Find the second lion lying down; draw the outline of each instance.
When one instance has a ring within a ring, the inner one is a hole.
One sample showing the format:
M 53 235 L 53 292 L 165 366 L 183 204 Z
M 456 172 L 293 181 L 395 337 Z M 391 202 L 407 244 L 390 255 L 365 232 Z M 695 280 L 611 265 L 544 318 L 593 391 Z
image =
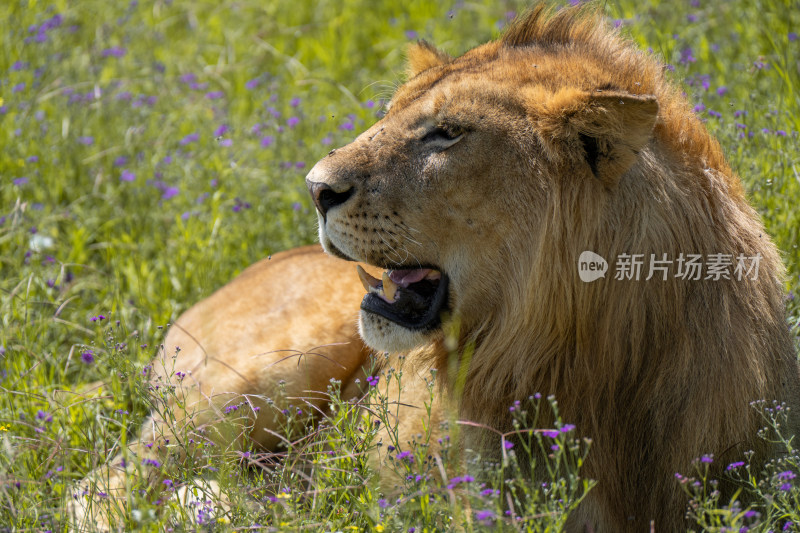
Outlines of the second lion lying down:
M 167 338 L 167 354 L 180 347 L 174 368 L 192 371 L 192 379 L 175 382 L 194 403 L 219 407 L 239 396 L 256 405 L 283 381 L 288 397 L 324 392 L 331 378 L 340 379 L 346 396 L 355 396 L 371 351 L 407 354 L 419 368 L 448 369 L 443 328 L 457 321 L 460 347 L 475 346 L 472 358 L 457 371 L 465 382 L 457 416 L 504 431 L 513 428 L 508 406 L 537 392 L 557 397 L 561 415 L 594 443 L 582 473 L 598 482 L 568 521 L 568 531 L 645 531 L 653 521 L 658 532 L 684 530 L 686 499 L 673 474 L 690 471 L 692 459 L 710 452 L 721 466 L 740 459 L 750 449 L 758 465 L 776 452 L 755 436 L 761 423 L 750 401 L 775 398 L 800 411 L 800 376 L 784 314 L 781 261 L 718 145 L 692 113 L 682 93 L 665 79 L 660 63 L 611 31 L 590 9 L 569 7 L 551 15 L 541 6 L 515 23 L 501 38 L 453 58 L 423 42 L 409 50 L 408 80 L 393 96 L 386 116 L 348 145 L 324 157 L 307 176 L 307 184 L 318 211 L 322 252 L 316 247 L 297 249 L 261 262 L 182 316 Z M 729 258 L 728 275 L 680 275 L 688 257 Z M 251 438 L 269 450 L 279 442 L 277 421 L 263 408 L 255 418 Z M 602 278 L 583 282 L 578 258 L 588 250 L 614 264 Z M 491 458 L 498 445 L 490 433 L 467 427 L 463 443 Z M 154 418 L 140 438 L 144 444 L 165 431 Z M 112 469 L 106 490 L 124 487 L 124 472 Z M 643 263 L 641 277 L 619 266 L 638 257 Z M 736 269 L 744 257 L 758 261 L 757 271 Z M 286 358 L 286 349 L 316 354 L 302 359 Z M 422 399 L 407 391 L 403 401 L 419 405 Z M 796 434 L 799 424 L 793 413 L 787 433 Z M 324 410 L 326 396 L 317 394 L 317 406 Z M 406 420 L 403 427 L 415 432 L 415 422 Z M 153 453 L 138 444 L 137 453 Z

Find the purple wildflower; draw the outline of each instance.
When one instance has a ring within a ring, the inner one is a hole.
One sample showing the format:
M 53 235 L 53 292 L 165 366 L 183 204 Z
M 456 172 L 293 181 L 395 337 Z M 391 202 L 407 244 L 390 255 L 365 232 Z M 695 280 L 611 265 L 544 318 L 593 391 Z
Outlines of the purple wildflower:
M 717 88 L 717 95 L 722 96 L 726 94 L 728 90 L 726 86 L 721 86 Z
M 558 430 L 562 433 L 567 433 L 575 429 L 576 427 L 575 425 L 571 424 L 565 424 Z
M 148 466 L 152 466 L 157 468 L 161 466 L 161 463 L 154 459 L 146 458 L 141 461 L 143 465 Z
M 51 415 L 45 411 L 42 410 L 38 410 L 36 415 L 36 419 L 41 420 L 46 423 L 52 422 L 52 415 Z
M 707 464 L 709 464 L 713 462 L 713 456 L 711 455 L 705 454 L 707 455 L 703 455 L 700 459 L 700 462 Z
M 214 134 L 215 137 L 220 137 L 224 135 L 229 131 L 229 127 L 227 125 L 223 124 L 221 125 L 215 129 Z
M 790 42 L 794 42 L 795 41 L 798 39 L 798 34 L 795 32 L 789 32 L 788 35 L 788 39 Z
M 414 462 L 414 458 L 411 453 L 410 451 L 405 451 L 398 453 L 396 457 L 399 460 L 404 460 L 408 462 L 408 463 L 412 463 Z
M 378 500 L 378 504 L 381 509 L 384 509 L 388 507 L 389 505 L 388 501 L 385 499 L 382 498 Z
M 250 80 L 245 83 L 245 88 L 249 90 L 251 90 L 255 88 L 259 85 L 260 81 L 258 78 L 255 78 Z
M 83 362 L 87 364 L 91 364 L 95 361 L 95 357 L 92 351 L 88 350 L 81 353 L 81 358 Z
M 27 184 L 29 181 L 27 177 L 19 177 L 21 178 L 16 178 L 12 180 L 12 183 L 17 186 L 21 186 Z
M 135 173 L 132 172 L 126 169 L 125 169 L 121 172 L 120 179 L 121 181 L 130 182 L 135 181 L 136 177 Z
M 12 93 L 15 93 L 20 92 L 24 90 L 26 86 L 26 82 L 21 82 L 17 84 L 12 88 Z
M 274 143 L 274 137 L 269 135 L 264 137 L 260 140 L 260 144 L 262 148 L 266 148 L 270 146 Z
M 220 91 L 211 91 L 205 94 L 206 98 L 212 100 L 219 99 L 224 97 L 224 92 Z
M 239 197 L 235 198 L 235 204 L 232 208 L 234 212 L 238 212 L 244 209 L 250 209 L 252 205 L 248 202 L 244 201 L 242 201 Z
M 366 380 L 370 387 L 374 387 L 378 385 L 380 378 L 379 376 L 367 376 Z
M 514 443 L 511 442 L 506 440 L 503 443 L 505 449 L 508 450 L 512 449 L 514 447 Z
M 102 57 L 118 57 L 116 58 L 123 57 L 126 53 L 126 49 L 118 46 L 113 47 L 109 48 L 102 51 L 101 54 Z
M 689 47 L 682 49 L 679 61 L 682 65 L 687 65 L 696 61 L 696 59 L 693 55 L 693 50 Z
M 405 32 L 406 39 L 413 40 L 418 38 L 418 33 L 413 30 L 409 30 Z
M 183 146 L 199 140 L 199 134 L 197 133 L 193 133 L 188 135 L 187 135 L 182 139 L 179 142 L 180 145 Z
M 483 510 L 481 511 L 477 511 L 475 515 L 476 520 L 483 522 L 488 522 L 494 520 L 494 513 L 490 510 Z
M 290 128 L 294 128 L 298 123 L 299 125 L 300 119 L 297 117 L 292 116 L 294 117 L 290 117 L 287 121 L 287 126 Z
M 295 97 L 290 100 L 290 106 L 294 108 L 298 107 L 300 105 L 301 101 L 301 99 L 297 97 Z
M 541 434 L 547 437 L 552 438 L 556 438 L 560 435 L 558 430 L 541 430 Z
M 177 187 L 172 186 L 168 187 L 167 187 L 163 190 L 162 197 L 163 200 L 168 200 L 179 194 L 179 190 Z
M 745 461 L 737 461 L 739 462 L 734 462 L 730 464 L 726 467 L 726 470 L 729 471 L 734 470 L 745 465 Z
M 119 167 L 126 165 L 128 161 L 128 157 L 126 156 L 120 156 L 116 158 L 115 159 L 113 163 L 114 166 Z

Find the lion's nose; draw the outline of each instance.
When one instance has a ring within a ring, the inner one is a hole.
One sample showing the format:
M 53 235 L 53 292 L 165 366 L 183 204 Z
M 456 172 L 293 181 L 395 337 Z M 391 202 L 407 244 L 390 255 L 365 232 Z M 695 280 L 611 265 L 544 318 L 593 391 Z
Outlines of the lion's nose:
M 345 190 L 337 191 L 327 183 L 310 181 L 307 180 L 307 185 L 315 205 L 320 214 L 325 218 L 328 211 L 335 207 L 345 203 L 353 195 L 354 188 L 350 187 Z

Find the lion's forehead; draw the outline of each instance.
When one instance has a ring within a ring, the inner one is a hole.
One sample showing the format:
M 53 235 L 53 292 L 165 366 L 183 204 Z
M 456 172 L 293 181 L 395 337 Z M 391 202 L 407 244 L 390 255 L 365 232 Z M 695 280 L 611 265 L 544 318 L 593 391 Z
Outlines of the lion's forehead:
M 390 103 L 390 110 L 396 112 L 413 107 L 416 113 L 434 115 L 444 110 L 459 108 L 505 108 L 520 113 L 530 113 L 566 88 L 574 88 L 589 91 L 600 89 L 624 90 L 633 94 L 655 94 L 657 81 L 642 63 L 627 63 L 624 69 L 616 63 L 610 63 L 588 51 L 562 49 L 550 50 L 534 47 L 524 49 L 488 48 L 485 52 L 479 47 L 443 66 L 427 70 L 399 87 Z

